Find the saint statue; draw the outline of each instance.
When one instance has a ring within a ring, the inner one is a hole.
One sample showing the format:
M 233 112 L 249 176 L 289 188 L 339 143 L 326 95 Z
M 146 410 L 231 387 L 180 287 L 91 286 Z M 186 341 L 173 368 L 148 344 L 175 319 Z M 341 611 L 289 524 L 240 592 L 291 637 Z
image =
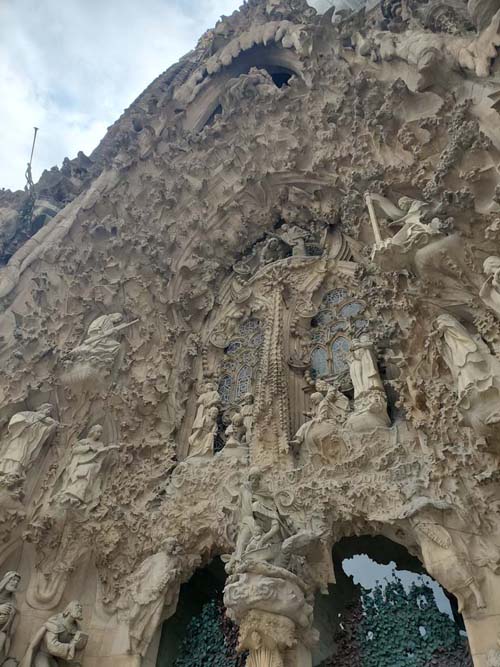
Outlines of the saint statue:
M 439 350 L 454 379 L 458 398 L 457 406 L 467 424 L 479 435 L 487 439 L 497 436 L 500 426 L 500 361 L 492 354 L 484 341 L 477 335 L 473 335 L 451 315 L 442 314 L 434 321 L 435 331 L 431 336 L 437 336 Z
M 261 472 L 258 468 L 254 467 L 249 470 L 247 479 L 242 483 L 239 494 L 237 518 L 238 534 L 234 553 L 230 558 L 226 557 L 226 571 L 231 572 L 245 560 L 272 562 L 279 560 L 283 540 L 288 536 L 273 497 L 261 487 Z
M 106 455 L 112 451 L 120 448 L 116 445 L 105 446 L 101 439 L 103 429 L 101 425 L 95 425 L 90 429 L 88 437 L 78 441 L 73 448 L 72 457 L 66 472 L 63 483 L 63 487 L 58 495 L 60 502 L 64 504 L 77 505 L 86 505 L 96 499 L 100 472 Z
M 376 358 L 373 347 L 373 343 L 367 335 L 363 334 L 358 340 L 353 341 L 347 358 L 351 378 L 354 390 L 354 410 L 348 420 L 349 429 L 356 432 L 368 432 L 380 427 L 385 428 L 389 426 L 390 422 L 387 412 L 387 398 L 378 368 Z
M 348 360 L 350 373 L 354 389 L 354 399 L 361 397 L 373 391 L 384 392 L 384 388 L 380 376 L 373 349 L 373 343 L 365 333 L 357 341 L 353 341 L 351 346 Z
M 213 407 L 219 407 L 221 401 L 221 397 L 214 382 L 206 382 L 203 386 L 202 391 L 197 401 L 197 410 L 193 426 L 193 432 L 198 429 L 202 428 L 204 423 L 204 419 L 208 410 Z
M 483 271 L 487 278 L 480 291 L 480 297 L 486 306 L 496 314 L 500 319 L 500 257 L 494 256 L 490 256 L 483 262 Z
M 254 417 L 254 397 L 252 393 L 248 392 L 243 396 L 242 404 L 240 409 L 240 413 L 243 419 L 243 424 L 245 432 L 244 435 L 244 439 L 247 444 L 250 443 L 252 437 Z
M 248 453 L 248 449 L 245 438 L 245 427 L 243 418 L 240 412 L 237 412 L 232 415 L 230 422 L 225 431 L 226 439 L 224 447 L 220 453 L 221 456 L 225 458 L 229 457 L 234 458 L 244 463 L 247 461 Z
M 39 630 L 30 644 L 23 660 L 21 667 L 57 667 L 74 660 L 76 652 L 85 648 L 88 636 L 80 631 L 79 622 L 82 618 L 82 604 L 77 601 L 71 601 L 64 611 L 50 618 Z
M 341 434 L 341 429 L 350 412 L 349 400 L 337 389 L 323 380 L 318 380 L 316 384 L 316 391 L 309 397 L 313 409 L 306 415 L 310 419 L 300 426 L 291 444 L 300 447 L 300 455 L 304 462 L 323 462 L 330 459 L 332 454 L 339 455 L 338 449 L 344 450 L 343 440 Z
M 436 332 L 440 341 L 440 350 L 443 358 L 454 378 L 459 398 L 465 395 L 469 388 L 474 387 L 480 390 L 485 390 L 491 386 L 493 377 L 500 369 L 500 364 L 491 354 L 486 344 L 477 336 L 471 335 L 463 325 L 450 315 L 442 314 L 437 317 L 435 321 Z
M 0 458 L 0 476 L 4 476 L 11 482 L 23 479 L 27 470 L 31 467 L 41 452 L 43 445 L 51 439 L 57 429 L 58 423 L 50 416 L 54 408 L 49 404 L 44 404 L 36 411 L 26 411 L 15 414 L 10 420 L 8 428 L 8 442 Z
M 197 427 L 193 431 L 188 440 L 189 447 L 187 459 L 200 458 L 211 458 L 214 453 L 214 443 L 218 428 L 217 418 L 220 410 L 214 405 L 201 413 L 201 418 L 196 420 Z
M 17 611 L 16 607 L 15 594 L 20 581 L 20 575 L 16 572 L 8 571 L 0 581 L 0 664 L 3 664 L 4 660 L 8 657 L 13 631 L 13 627 L 14 621 Z
M 131 577 L 128 603 L 129 609 L 129 629 L 130 649 L 133 654 L 144 656 L 146 653 L 153 636 L 161 621 L 169 617 L 175 610 L 178 598 L 181 580 L 181 573 L 178 550 L 170 539 L 165 549 L 145 559 Z

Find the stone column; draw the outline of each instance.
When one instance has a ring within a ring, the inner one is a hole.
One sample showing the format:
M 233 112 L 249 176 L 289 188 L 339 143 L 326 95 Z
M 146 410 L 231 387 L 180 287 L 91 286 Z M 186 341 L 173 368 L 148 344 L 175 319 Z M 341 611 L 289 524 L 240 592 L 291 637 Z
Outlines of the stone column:
M 500 667 L 500 646 L 499 642 L 500 632 L 500 576 L 494 573 L 488 568 L 482 568 L 484 576 L 481 588 L 483 593 L 485 605 L 485 609 L 467 609 L 463 615 L 473 660 L 475 667 Z

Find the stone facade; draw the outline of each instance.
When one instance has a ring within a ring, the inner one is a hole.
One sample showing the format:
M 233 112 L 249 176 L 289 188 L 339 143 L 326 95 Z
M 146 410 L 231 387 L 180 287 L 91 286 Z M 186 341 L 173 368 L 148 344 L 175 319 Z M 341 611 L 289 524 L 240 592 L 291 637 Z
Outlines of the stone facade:
M 0 236 L 4 264 L 0 271 L 0 496 L 0 654 L 31 665 L 54 665 L 77 659 L 86 667 L 155 665 L 160 623 L 175 612 L 181 584 L 216 555 L 222 556 L 228 575 L 224 596 L 229 615 L 240 627 L 240 649 L 249 651 L 248 667 L 309 667 L 317 633 L 312 624 L 314 594 L 333 582 L 332 547 L 346 535 L 382 535 L 406 547 L 460 604 L 476 667 L 500 664 L 500 121 L 500 6 L 497 0 L 383 0 L 355 13 L 344 10 L 318 15 L 302 0 L 252 0 L 203 36 L 195 50 L 153 82 L 110 130 L 94 154 L 45 173 L 33 193 L 0 193 Z

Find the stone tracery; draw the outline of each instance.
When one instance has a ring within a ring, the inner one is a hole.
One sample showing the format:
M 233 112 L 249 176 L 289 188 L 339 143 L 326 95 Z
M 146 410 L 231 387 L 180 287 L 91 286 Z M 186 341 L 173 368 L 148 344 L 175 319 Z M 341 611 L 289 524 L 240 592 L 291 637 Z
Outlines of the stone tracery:
M 209 31 L 192 54 L 153 84 L 112 129 L 90 161 L 92 174 L 35 236 L 22 245 L 0 272 L 2 359 L 0 417 L 2 425 L 0 530 L 4 568 L 19 567 L 27 587 L 16 596 L 17 625 L 10 654 L 20 659 L 32 639 L 32 624 L 53 623 L 61 601 L 81 596 L 89 638 L 82 664 L 148 664 L 161 619 L 174 613 L 181 584 L 216 553 L 228 555 L 227 606 L 240 626 L 240 646 L 250 652 L 247 665 L 311 666 L 311 647 L 317 639 L 311 620 L 313 595 L 332 582 L 331 547 L 345 535 L 384 535 L 406 546 L 462 605 L 476 667 L 496 660 L 499 607 L 498 385 L 499 381 L 498 175 L 498 13 L 484 0 L 453 10 L 438 3 L 384 2 L 363 13 L 317 17 L 303 1 L 254 1 Z M 293 71 L 287 86 L 276 88 L 264 64 Z M 206 125 L 207 116 L 222 99 L 221 111 Z

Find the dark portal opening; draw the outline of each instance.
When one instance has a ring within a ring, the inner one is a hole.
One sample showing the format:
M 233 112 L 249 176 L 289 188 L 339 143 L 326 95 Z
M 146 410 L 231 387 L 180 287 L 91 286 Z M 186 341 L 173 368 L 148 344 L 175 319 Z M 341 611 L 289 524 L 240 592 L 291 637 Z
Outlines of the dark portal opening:
M 243 667 L 246 656 L 239 656 L 236 652 L 238 629 L 226 616 L 223 604 L 223 593 L 226 577 L 222 561 L 217 557 L 206 568 L 196 571 L 189 581 L 181 587 L 176 613 L 163 623 L 156 667 Z
M 386 538 L 367 536 L 343 539 L 332 549 L 337 584 L 329 587 L 329 596 L 317 595 L 315 602 L 315 625 L 322 635 L 313 656 L 314 667 L 473 667 L 462 618 L 458 612 L 456 600 L 426 573 L 419 560 L 409 554 L 406 548 Z

